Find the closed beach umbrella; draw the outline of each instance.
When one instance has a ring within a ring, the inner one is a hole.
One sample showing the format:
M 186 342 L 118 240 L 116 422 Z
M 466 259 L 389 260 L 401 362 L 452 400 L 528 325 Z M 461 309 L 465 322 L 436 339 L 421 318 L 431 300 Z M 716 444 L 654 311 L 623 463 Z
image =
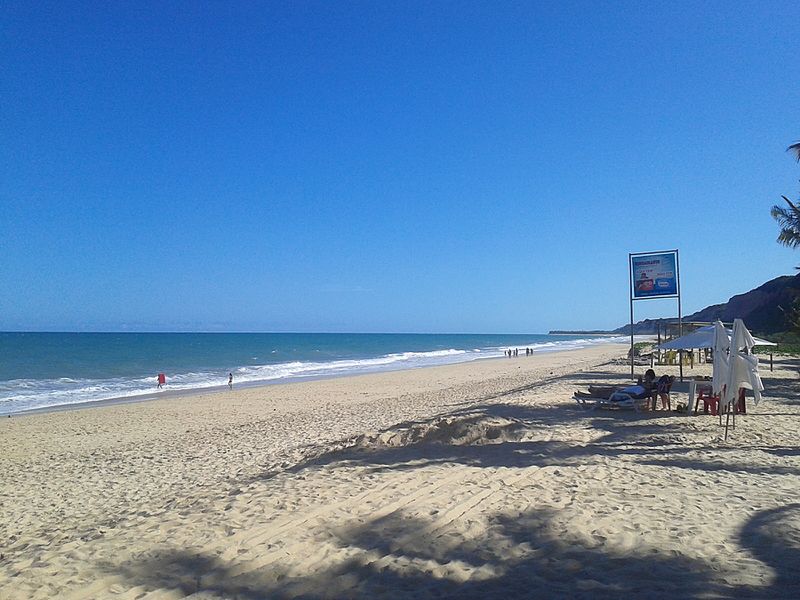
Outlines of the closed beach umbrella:
M 753 390 L 755 404 L 759 403 L 763 386 L 758 370 L 758 359 L 749 352 L 756 343 L 741 319 L 735 319 L 731 339 L 728 374 L 726 388 L 725 397 L 721 399 L 721 405 L 726 406 L 725 440 L 727 439 L 728 423 L 733 411 L 733 404 L 737 400 L 739 389 L 743 387 Z
M 729 367 L 729 358 L 728 353 L 730 346 L 730 339 L 726 330 L 722 323 L 718 320 L 713 324 L 714 334 L 714 343 L 713 341 L 714 356 L 712 376 L 712 390 L 714 394 L 721 394 L 723 387 L 727 384 Z
M 749 353 L 755 345 L 755 341 L 741 319 L 735 319 L 733 329 L 733 334 L 731 339 L 729 365 L 726 396 L 724 400 L 726 404 L 733 403 L 738 396 L 738 390 L 743 387 L 750 389 L 754 392 L 754 404 L 758 404 L 761 398 L 760 392 L 764 389 L 758 370 L 758 357 Z

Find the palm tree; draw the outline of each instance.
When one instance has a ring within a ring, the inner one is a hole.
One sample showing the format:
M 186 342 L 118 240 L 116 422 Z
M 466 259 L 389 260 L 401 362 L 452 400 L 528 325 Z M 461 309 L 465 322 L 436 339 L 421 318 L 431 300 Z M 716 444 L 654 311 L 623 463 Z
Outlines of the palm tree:
M 781 228 L 777 241 L 782 244 L 792 248 L 800 247 L 800 208 L 785 196 L 782 197 L 789 207 L 774 205 L 771 210 L 771 215 L 778 223 Z M 788 146 L 787 151 L 793 153 L 800 163 L 800 141 Z

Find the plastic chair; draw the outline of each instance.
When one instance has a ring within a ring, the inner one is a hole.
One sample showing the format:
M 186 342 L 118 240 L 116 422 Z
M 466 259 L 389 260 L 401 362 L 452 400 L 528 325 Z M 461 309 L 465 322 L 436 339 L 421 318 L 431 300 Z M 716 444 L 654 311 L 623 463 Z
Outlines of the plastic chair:
M 699 403 L 702 401 L 704 405 L 703 410 L 704 414 L 711 414 L 715 416 L 718 414 L 719 408 L 719 402 L 720 398 L 718 394 L 713 394 L 710 386 L 698 386 L 698 395 L 695 403 L 694 412 L 695 416 L 698 412 Z

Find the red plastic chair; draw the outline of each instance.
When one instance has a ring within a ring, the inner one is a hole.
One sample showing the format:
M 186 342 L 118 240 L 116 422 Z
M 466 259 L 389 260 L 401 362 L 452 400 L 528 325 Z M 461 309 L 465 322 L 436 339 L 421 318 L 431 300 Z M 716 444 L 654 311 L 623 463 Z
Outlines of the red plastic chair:
M 718 394 L 713 394 L 710 386 L 698 386 L 698 394 L 694 409 L 694 414 L 697 414 L 700 401 L 703 401 L 703 410 L 704 414 L 711 414 L 715 416 L 718 414 L 720 398 Z

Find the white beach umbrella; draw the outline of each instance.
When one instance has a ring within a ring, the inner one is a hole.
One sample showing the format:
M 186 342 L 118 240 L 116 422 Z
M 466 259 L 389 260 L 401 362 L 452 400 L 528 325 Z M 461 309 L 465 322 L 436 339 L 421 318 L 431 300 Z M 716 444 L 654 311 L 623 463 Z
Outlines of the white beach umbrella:
M 733 329 L 733 333 L 730 344 L 730 352 L 726 394 L 723 402 L 727 405 L 735 401 L 738 397 L 738 390 L 743 387 L 753 390 L 754 396 L 754 404 L 758 404 L 761 398 L 760 392 L 764 389 L 758 370 L 758 361 L 757 357 L 749 353 L 755 344 L 755 341 L 741 319 L 735 319 Z
M 719 320 L 714 323 L 714 349 L 712 379 L 712 390 L 714 394 L 720 394 L 724 386 L 727 384 L 729 371 L 729 357 L 730 339 L 726 330 L 722 323 Z

